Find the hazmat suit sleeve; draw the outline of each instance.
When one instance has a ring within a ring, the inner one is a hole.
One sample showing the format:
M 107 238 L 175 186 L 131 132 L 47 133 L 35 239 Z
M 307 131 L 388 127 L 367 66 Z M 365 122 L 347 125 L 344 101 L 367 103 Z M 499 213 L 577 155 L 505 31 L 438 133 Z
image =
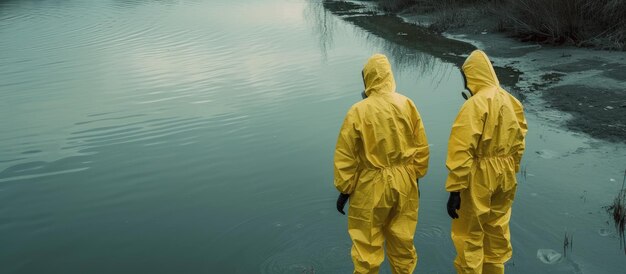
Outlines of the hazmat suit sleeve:
M 345 194 L 351 194 L 354 190 L 356 185 L 358 166 L 356 144 L 359 138 L 356 128 L 353 110 L 350 110 L 347 115 L 340 130 L 334 155 L 334 183 L 337 190 Z
M 487 106 L 482 104 L 477 100 L 468 100 L 462 107 L 452 127 L 448 148 L 446 166 L 449 170 L 449 174 L 446 181 L 446 190 L 449 192 L 457 192 L 462 190 L 468 188 L 470 174 L 476 153 L 477 146 L 483 132 L 485 121 L 487 114 Z
M 520 165 L 521 161 L 525 148 L 525 138 L 528 128 L 524 113 L 523 106 L 517 99 L 513 98 L 515 105 L 514 103 L 516 117 L 522 132 L 523 137 L 519 144 L 517 144 L 517 149 L 514 155 L 515 163 L 515 171 L 516 173 L 520 171 Z
M 429 146 L 425 131 L 421 117 L 418 111 L 414 107 L 415 111 L 416 124 L 414 128 L 414 137 L 416 138 L 417 148 L 417 152 L 414 157 L 414 162 L 415 170 L 417 178 L 425 177 L 428 169 L 429 155 Z

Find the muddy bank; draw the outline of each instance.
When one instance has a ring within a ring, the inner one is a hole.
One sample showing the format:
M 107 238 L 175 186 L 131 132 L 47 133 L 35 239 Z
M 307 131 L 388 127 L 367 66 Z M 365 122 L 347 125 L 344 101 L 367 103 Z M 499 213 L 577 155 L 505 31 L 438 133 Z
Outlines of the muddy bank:
M 479 31 L 471 31 L 471 26 L 452 30 L 443 35 L 447 37 L 471 43 L 487 52 L 496 65 L 518 69 L 522 74 L 514 88 L 531 99 L 541 100 L 526 100 L 527 110 L 540 112 L 556 110 L 571 114 L 560 119 L 546 119 L 575 131 L 585 133 L 593 137 L 608 141 L 626 143 L 626 52 L 616 51 L 607 51 L 523 43 L 490 29 L 483 29 Z
M 477 48 L 470 43 L 459 40 L 453 39 L 434 33 L 426 28 L 418 27 L 413 24 L 394 14 L 388 14 L 375 10 L 373 7 L 354 2 L 338 1 L 331 1 L 327 0 L 322 3 L 326 9 L 345 20 L 363 29 L 372 34 L 380 37 L 401 46 L 420 52 L 424 52 L 446 61 L 454 64 L 460 67 L 469 53 Z M 500 77 L 503 84 L 509 86 L 514 86 L 518 81 L 520 73 L 516 69 L 502 66 L 496 66 L 495 70 Z
M 567 124 L 570 128 L 586 132 L 593 136 L 618 142 L 626 140 L 626 128 L 624 122 L 624 117 L 626 117 L 626 94 L 621 90 L 602 89 L 580 85 L 560 85 L 551 88 L 545 91 L 544 97 L 550 105 L 560 110 L 574 114 L 572 118 L 567 120 Z M 593 89 L 593 93 L 589 92 Z
M 615 142 L 626 142 L 626 53 L 563 47 L 557 47 L 525 43 L 512 39 L 492 28 L 488 18 L 478 18 L 471 24 L 455 27 L 440 35 L 429 30 L 428 26 L 434 21 L 432 15 L 415 13 L 389 14 L 378 11 L 370 5 L 356 2 L 332 1 L 323 1 L 324 7 L 332 13 L 372 34 L 383 38 L 401 46 L 427 53 L 460 66 L 469 52 L 476 48 L 482 49 L 490 55 L 501 83 L 522 98 L 529 97 L 525 104 L 528 111 L 562 111 L 570 114 L 549 121 L 589 135 L 593 137 Z

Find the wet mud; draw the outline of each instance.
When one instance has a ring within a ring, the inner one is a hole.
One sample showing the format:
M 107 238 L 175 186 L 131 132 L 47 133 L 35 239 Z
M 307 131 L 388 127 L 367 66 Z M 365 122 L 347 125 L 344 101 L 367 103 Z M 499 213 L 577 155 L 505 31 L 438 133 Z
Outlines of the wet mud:
M 600 138 L 618 142 L 626 140 L 626 93 L 622 90 L 596 88 L 579 85 L 564 85 L 554 87 L 545 91 L 543 98 L 547 101 L 549 105 L 559 110 L 573 114 L 573 118 L 567 121 L 568 127 Z

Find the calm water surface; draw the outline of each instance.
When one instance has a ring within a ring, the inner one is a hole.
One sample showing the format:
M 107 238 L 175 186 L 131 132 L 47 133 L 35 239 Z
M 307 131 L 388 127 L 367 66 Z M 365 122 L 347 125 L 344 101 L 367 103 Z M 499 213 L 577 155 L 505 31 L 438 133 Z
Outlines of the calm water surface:
M 457 67 L 429 55 L 389 44 L 325 12 L 319 3 L 295 0 L 239 1 L 121 1 L 105 0 L 31 1 L 0 1 L 0 273 L 351 273 L 346 218 L 333 210 L 337 193 L 332 184 L 332 156 L 338 129 L 347 109 L 360 98 L 362 65 L 371 54 L 379 51 L 391 57 L 400 91 L 414 100 L 423 116 L 431 147 L 431 170 L 421 182 L 422 198 L 416 243 L 420 258 L 417 273 L 452 273 L 454 252 L 449 236 L 449 219 L 445 212 L 445 152 L 450 126 L 461 103 L 462 81 Z M 626 261 L 603 206 L 610 204 L 621 184 L 626 161 L 625 146 L 605 143 L 559 129 L 553 122 L 564 118 L 561 114 L 548 112 L 529 101 L 527 107 L 530 130 L 526 153 L 511 225 L 515 254 L 507 273 L 623 273 Z M 553 249 L 562 253 L 565 232 L 574 236 L 574 245 L 566 258 L 556 264 L 546 264 L 537 259 L 537 249 Z

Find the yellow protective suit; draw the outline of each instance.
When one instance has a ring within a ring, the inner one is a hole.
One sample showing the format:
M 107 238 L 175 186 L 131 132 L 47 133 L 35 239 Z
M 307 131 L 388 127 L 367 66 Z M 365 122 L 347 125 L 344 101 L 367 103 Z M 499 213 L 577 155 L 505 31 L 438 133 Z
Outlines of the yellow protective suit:
M 389 62 L 384 55 L 376 54 L 369 59 L 363 70 L 363 74 L 367 98 L 353 105 L 347 113 L 339 134 L 334 157 L 334 184 L 339 191 L 350 195 L 348 217 L 348 231 L 353 243 L 351 254 L 355 268 L 354 273 L 377 273 L 384 258 L 383 244 L 385 244 L 387 253 L 393 273 L 412 273 L 417 263 L 417 256 L 413 242 L 417 221 L 419 197 L 417 179 L 424 176 L 427 171 L 429 155 L 428 144 L 421 118 L 413 102 L 408 98 L 395 92 L 395 83 Z
M 460 192 L 461 202 L 458 219 L 453 220 L 451 236 L 457 252 L 457 256 L 454 262 L 458 273 L 504 273 L 504 263 L 512 257 L 512 247 L 510 242 L 509 221 L 517 184 L 516 177 L 524 150 L 527 127 L 521 103 L 505 90 L 501 88 L 490 61 L 484 52 L 476 50 L 467 59 L 462 67 L 467 87 L 474 94 L 463 105 L 453 125 L 449 141 L 446 165 L 449 170 L 446 186 L 447 192 Z

